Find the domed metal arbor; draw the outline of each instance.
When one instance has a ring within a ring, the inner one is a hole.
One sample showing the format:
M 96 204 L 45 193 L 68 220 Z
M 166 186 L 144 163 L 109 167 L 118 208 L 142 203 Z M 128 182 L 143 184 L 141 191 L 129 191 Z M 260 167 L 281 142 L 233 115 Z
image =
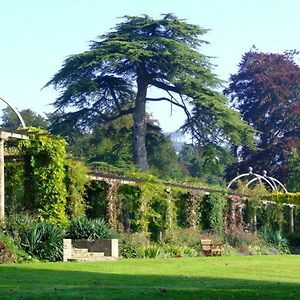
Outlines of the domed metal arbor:
M 249 172 L 240 175 L 231 180 L 227 187 L 229 190 L 233 184 L 238 180 L 245 177 L 249 177 L 249 180 L 245 186 L 243 190 L 243 191 L 252 184 L 255 183 L 264 184 L 268 186 L 275 192 L 281 190 L 282 190 L 286 193 L 288 192 L 285 186 L 277 179 L 267 175 L 267 171 L 263 170 L 263 175 L 258 174 L 253 172 L 253 168 L 249 166 Z M 288 203 L 284 203 L 282 204 L 288 207 L 290 211 L 289 216 L 289 229 L 292 234 L 294 231 L 294 209 L 295 205 L 293 204 Z M 261 202 L 266 206 L 271 203 L 276 203 L 271 201 L 265 200 Z M 256 214 L 256 207 L 255 209 L 255 214 L 254 219 L 255 229 L 257 225 Z
M 241 178 L 246 177 L 250 177 L 250 179 L 244 188 L 243 191 L 252 184 L 256 182 L 257 181 L 261 184 L 267 184 L 272 190 L 273 191 L 277 191 L 281 189 L 285 192 L 287 193 L 288 192 L 284 185 L 278 180 L 277 179 L 267 175 L 267 171 L 263 170 L 263 175 L 258 174 L 253 172 L 253 168 L 249 166 L 249 172 L 247 173 L 242 174 L 236 177 L 228 184 L 227 188 L 230 189 L 234 182 L 235 182 Z

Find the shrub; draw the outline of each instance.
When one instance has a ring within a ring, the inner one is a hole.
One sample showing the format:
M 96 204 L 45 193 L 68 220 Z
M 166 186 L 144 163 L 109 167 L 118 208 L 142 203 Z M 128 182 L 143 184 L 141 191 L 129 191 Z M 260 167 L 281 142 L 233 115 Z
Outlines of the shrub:
M 136 233 L 132 234 L 124 234 L 120 236 L 120 242 L 119 247 L 120 253 L 123 258 L 141 258 L 145 257 L 145 249 L 149 246 L 150 242 L 149 241 L 145 236 L 144 234 L 140 233 Z
M 26 262 L 31 262 L 35 260 L 28 254 L 16 243 L 12 237 L 2 232 L 0 232 L 0 240 L 5 246 L 5 248 L 9 249 L 13 254 L 13 259 L 8 262 L 15 262 L 19 263 Z
M 34 223 L 30 228 L 26 228 L 24 231 L 20 232 L 21 246 L 25 251 L 31 255 L 35 256 L 40 259 L 44 260 L 55 261 L 61 260 L 62 256 L 62 252 L 64 231 L 58 226 L 54 224 L 46 223 Z
M 6 247 L 5 243 L 4 242 L 0 240 L 0 264 L 4 264 L 13 262 L 15 261 L 15 257 L 12 251 Z
M 73 239 L 87 239 L 91 240 L 95 239 L 104 238 L 108 239 L 117 237 L 116 236 L 116 234 L 111 230 L 109 228 L 103 219 L 94 219 L 82 218 L 79 218 L 71 220 L 68 231 L 67 232 L 67 237 Z
M 290 233 L 288 236 L 288 241 L 291 246 L 299 247 L 300 245 L 300 232 L 296 232 L 294 233 Z
M 288 242 L 286 238 L 282 235 L 282 232 L 278 230 L 276 231 L 272 229 L 267 227 L 263 227 L 260 231 L 260 235 L 264 241 L 266 241 L 269 245 L 273 246 L 278 247 L 279 250 L 283 252 L 289 252 L 288 246 Z
M 147 258 L 158 258 L 160 256 L 161 252 L 161 247 L 159 245 L 155 244 L 151 245 L 150 245 L 144 248 L 144 257 Z
M 182 247 L 175 245 L 167 245 L 163 247 L 163 253 L 165 258 L 181 257 L 185 256 L 184 255 L 183 247 Z
M 25 230 L 29 229 L 34 224 L 35 220 L 32 216 L 26 213 L 15 213 L 17 214 L 12 214 L 8 216 L 5 218 L 5 222 L 2 223 L 1 226 L 3 233 L 12 237 L 16 243 L 20 244 L 21 243 L 20 234 L 21 233 Z
M 178 228 L 176 229 L 167 231 L 164 235 L 161 242 L 164 244 L 171 244 L 180 246 L 184 247 L 185 246 L 196 249 L 200 249 L 200 244 L 201 234 L 199 230 L 192 228 Z
M 261 242 L 256 234 L 248 232 L 246 232 L 241 229 L 242 230 L 237 230 L 226 233 L 224 236 L 226 243 L 232 246 L 233 247 L 239 247 L 242 245 L 248 246 L 249 245 L 257 245 L 261 243 Z

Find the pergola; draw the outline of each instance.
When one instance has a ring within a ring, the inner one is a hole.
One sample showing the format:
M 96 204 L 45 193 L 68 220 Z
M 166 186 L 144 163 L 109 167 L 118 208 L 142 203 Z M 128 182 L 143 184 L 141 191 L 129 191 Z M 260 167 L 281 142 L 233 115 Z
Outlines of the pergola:
M 233 184 L 233 183 L 242 178 L 249 178 L 248 182 L 245 186 L 243 190 L 243 191 L 252 184 L 255 183 L 263 184 L 263 183 L 270 187 L 273 192 L 278 192 L 276 191 L 282 190 L 286 193 L 288 192 L 285 186 L 277 179 L 273 177 L 267 175 L 267 171 L 263 171 L 263 175 L 258 174 L 254 172 L 252 167 L 249 167 L 249 172 L 247 173 L 242 174 L 236 177 L 228 184 L 227 188 L 230 189 Z M 289 215 L 289 228 L 290 232 L 294 232 L 294 208 L 296 205 L 289 203 L 283 203 L 284 206 L 289 207 L 290 212 Z M 274 204 L 275 202 L 264 200 L 261 202 L 267 207 L 268 204 Z M 256 217 L 256 211 L 255 213 L 254 222 L 256 227 L 257 222 Z
M 19 130 L 15 130 L 7 129 L 4 128 L 0 129 L 0 219 L 4 219 L 5 215 L 5 191 L 4 160 L 4 146 L 6 141 L 12 139 L 24 139 L 22 140 L 28 139 L 27 132 L 24 128 L 26 127 L 25 123 L 21 115 L 13 105 L 6 100 L 4 100 L 1 96 L 0 99 L 2 101 L 13 110 L 16 114 L 20 122 L 20 124 L 23 129 Z

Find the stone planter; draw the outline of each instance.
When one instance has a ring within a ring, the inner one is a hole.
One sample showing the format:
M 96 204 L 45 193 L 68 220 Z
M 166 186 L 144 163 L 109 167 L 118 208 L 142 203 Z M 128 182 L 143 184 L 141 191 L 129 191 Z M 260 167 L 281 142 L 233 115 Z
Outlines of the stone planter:
M 118 239 L 98 239 L 94 240 L 80 239 L 63 239 L 63 261 L 96 261 L 112 259 L 117 259 L 119 256 L 118 243 Z

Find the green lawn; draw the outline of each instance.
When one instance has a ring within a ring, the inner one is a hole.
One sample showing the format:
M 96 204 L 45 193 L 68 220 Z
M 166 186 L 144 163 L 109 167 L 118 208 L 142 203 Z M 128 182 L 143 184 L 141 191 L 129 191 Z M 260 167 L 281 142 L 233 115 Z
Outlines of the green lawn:
M 170 259 L 132 259 L 108 262 L 92 263 L 40 263 L 16 265 L 0 265 L 0 299 L 139 299 L 143 300 L 150 299 L 257 299 L 300 299 L 300 256 L 292 255 L 283 255 L 281 256 L 257 256 L 209 257 Z

